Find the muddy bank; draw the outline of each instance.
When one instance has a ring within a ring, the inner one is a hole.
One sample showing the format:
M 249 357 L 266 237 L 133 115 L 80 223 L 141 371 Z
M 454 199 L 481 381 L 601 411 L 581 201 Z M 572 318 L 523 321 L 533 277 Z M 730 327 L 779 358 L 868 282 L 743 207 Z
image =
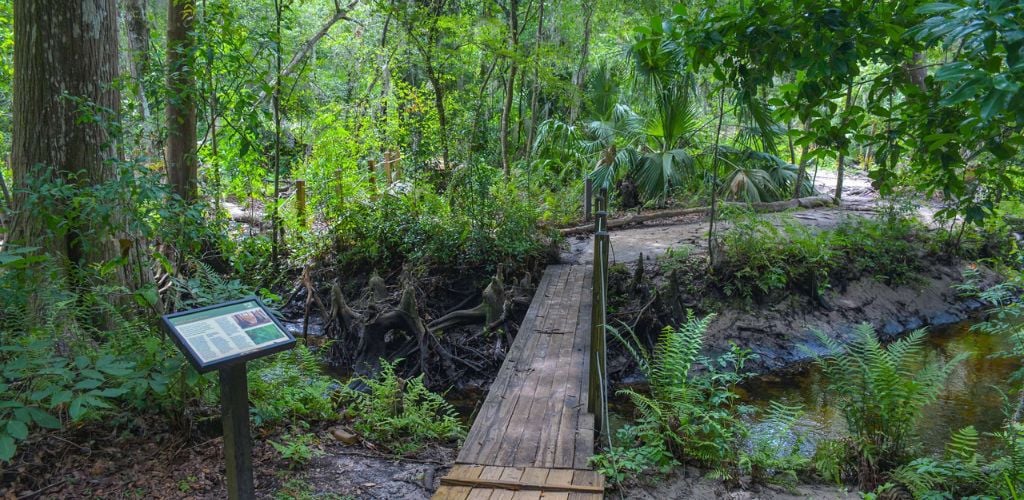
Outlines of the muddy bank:
M 698 264 L 684 264 L 685 269 L 661 261 L 655 262 L 645 260 L 643 273 L 637 273 L 637 264 L 621 266 L 610 277 L 610 291 L 612 303 L 611 325 L 629 325 L 648 347 L 653 347 L 662 327 L 683 322 L 689 310 L 698 315 L 716 314 L 705 335 L 704 353 L 713 356 L 728 351 L 732 343 L 757 355 L 746 363 L 745 369 L 754 373 L 797 372 L 816 356 L 829 354 L 816 336 L 816 330 L 843 343 L 853 338 L 855 326 L 866 322 L 873 325 L 882 340 L 890 340 L 915 329 L 948 325 L 964 320 L 985 306 L 981 301 L 960 296 L 954 287 L 964 281 L 961 269 L 966 263 L 928 263 L 926 272 L 913 275 L 907 284 L 891 285 L 868 275 L 830 288 L 817 298 L 793 290 L 777 299 L 763 302 L 747 302 L 716 297 L 715 285 Z M 609 359 L 612 377 L 618 381 L 631 382 L 637 377 L 631 357 L 620 348 Z M 999 282 L 999 276 L 981 267 L 979 287 L 986 288 Z
M 957 266 L 933 264 L 929 273 L 917 277 L 912 284 L 891 286 L 868 276 L 848 283 L 844 290 L 828 290 L 820 302 L 807 296 L 794 294 L 775 304 L 720 310 L 709 327 L 705 340 L 705 349 L 710 354 L 724 352 L 733 343 L 753 351 L 758 356 L 746 366 L 759 373 L 796 369 L 816 355 L 829 354 L 813 332 L 819 331 L 844 343 L 852 339 L 855 325 L 866 322 L 872 324 L 882 339 L 887 340 L 918 328 L 949 325 L 963 320 L 984 306 L 978 300 L 961 298 L 953 286 L 963 282 L 962 272 Z M 989 271 L 983 271 L 982 287 L 988 287 L 998 282 L 998 275 Z
M 708 479 L 705 471 L 690 467 L 680 467 L 664 477 L 646 484 L 630 483 L 623 485 L 618 491 L 621 495 L 609 493 L 608 498 L 622 498 L 634 500 L 658 500 L 671 498 L 680 499 L 703 499 L 760 500 L 821 499 L 825 500 L 852 499 L 861 498 L 858 494 L 849 492 L 836 486 L 824 484 L 801 484 L 791 489 L 775 486 L 742 485 L 738 488 L 731 488 L 721 481 Z

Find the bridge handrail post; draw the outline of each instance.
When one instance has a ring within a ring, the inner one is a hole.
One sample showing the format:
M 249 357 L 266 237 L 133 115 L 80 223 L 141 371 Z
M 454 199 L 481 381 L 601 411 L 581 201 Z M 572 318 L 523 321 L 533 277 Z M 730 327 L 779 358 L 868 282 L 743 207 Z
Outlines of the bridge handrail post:
M 595 417 L 595 428 L 600 431 L 604 429 L 607 400 L 607 379 L 606 331 L 607 309 L 607 277 L 610 247 L 610 238 L 607 230 L 608 186 L 603 186 L 597 191 L 596 202 L 593 273 L 590 364 L 588 402 L 588 407 Z

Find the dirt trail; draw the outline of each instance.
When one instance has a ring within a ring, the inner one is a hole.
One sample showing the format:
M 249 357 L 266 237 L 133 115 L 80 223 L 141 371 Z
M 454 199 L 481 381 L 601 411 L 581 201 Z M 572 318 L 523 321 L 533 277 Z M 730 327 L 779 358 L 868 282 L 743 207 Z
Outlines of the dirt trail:
M 641 254 L 647 259 L 663 254 L 670 249 L 689 245 L 695 253 L 707 252 L 708 220 L 703 214 L 699 214 L 649 222 L 625 229 L 611 230 L 611 263 L 635 263 Z M 834 227 L 847 217 L 863 217 L 871 215 L 878 196 L 866 175 L 856 170 L 844 177 L 843 202 L 840 207 L 827 207 L 798 210 L 790 214 L 795 220 L 812 228 L 824 229 Z M 569 237 L 569 248 L 559 256 L 563 263 L 590 263 L 593 257 L 593 234 L 586 234 Z M 814 185 L 819 192 L 826 195 L 833 195 L 836 178 L 835 172 L 820 171 Z M 781 214 L 766 214 L 766 219 L 779 222 L 785 217 Z M 930 219 L 931 208 L 921 208 L 921 216 L 926 220 Z M 719 222 L 719 228 L 724 229 L 728 223 Z

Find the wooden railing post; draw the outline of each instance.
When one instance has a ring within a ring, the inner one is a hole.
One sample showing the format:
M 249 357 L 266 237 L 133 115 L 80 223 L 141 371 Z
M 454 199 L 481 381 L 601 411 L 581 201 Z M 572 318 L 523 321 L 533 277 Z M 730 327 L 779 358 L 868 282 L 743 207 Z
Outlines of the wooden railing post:
M 596 430 L 604 430 L 607 389 L 606 322 L 607 310 L 607 273 L 609 260 L 610 240 L 607 230 L 607 188 L 601 188 L 597 197 L 595 227 L 593 266 L 591 335 L 590 369 L 589 378 L 588 407 L 595 417 Z
M 305 228 L 307 227 L 308 223 L 306 216 L 306 184 L 304 179 L 298 179 L 295 181 L 296 191 L 296 214 L 300 227 Z
M 585 179 L 584 190 L 584 222 L 590 222 L 592 215 L 593 182 L 593 181 L 589 177 Z

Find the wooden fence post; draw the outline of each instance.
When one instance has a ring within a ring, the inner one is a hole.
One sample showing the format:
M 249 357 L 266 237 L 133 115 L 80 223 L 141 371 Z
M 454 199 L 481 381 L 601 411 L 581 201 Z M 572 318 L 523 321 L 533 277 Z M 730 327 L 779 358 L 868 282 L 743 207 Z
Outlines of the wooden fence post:
M 593 185 L 593 180 L 589 177 L 585 179 L 584 190 L 584 221 L 587 222 L 591 221 L 592 211 Z
M 595 221 L 592 297 L 591 341 L 588 405 L 588 409 L 594 414 L 596 430 L 600 431 L 605 428 L 605 415 L 607 391 L 606 323 L 607 319 L 607 273 L 609 260 L 610 240 L 607 230 L 607 189 L 601 188 L 597 198 L 597 211 Z
M 306 218 L 306 184 L 304 179 L 298 179 L 295 181 L 296 191 L 296 213 L 300 227 L 304 228 L 308 227 L 308 222 Z
M 375 201 L 377 198 L 377 194 L 376 177 L 377 173 L 376 164 L 376 160 L 368 160 L 369 180 L 371 195 L 371 199 Z

